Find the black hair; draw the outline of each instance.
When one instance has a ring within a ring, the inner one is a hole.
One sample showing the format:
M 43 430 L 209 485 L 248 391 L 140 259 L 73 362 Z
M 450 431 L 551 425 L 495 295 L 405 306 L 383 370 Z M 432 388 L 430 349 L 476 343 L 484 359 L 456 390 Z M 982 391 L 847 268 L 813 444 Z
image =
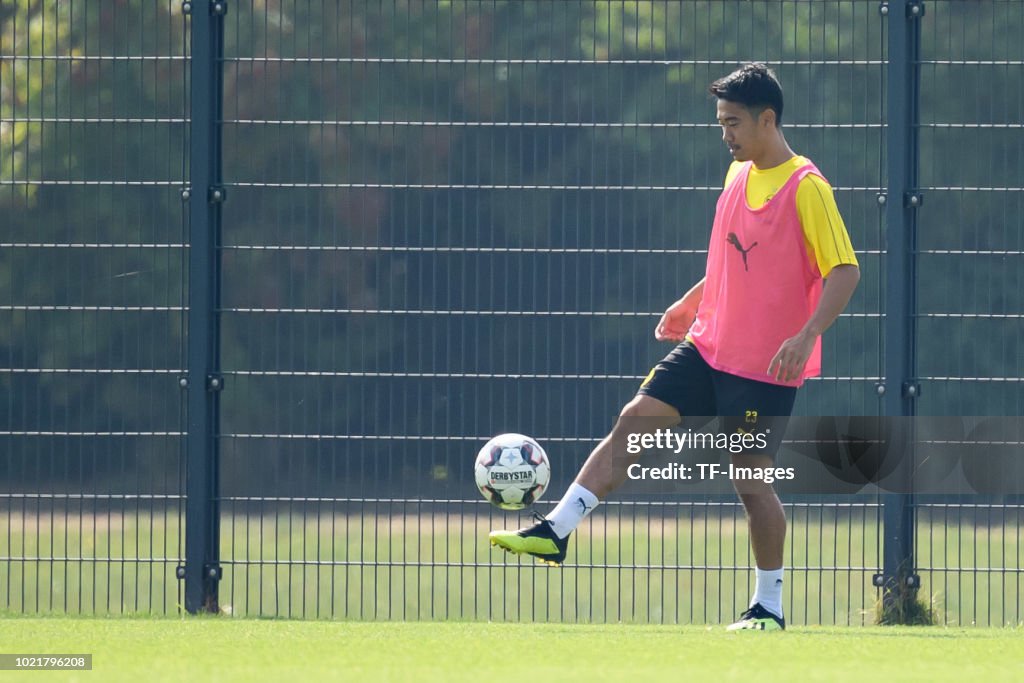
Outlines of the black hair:
M 783 94 L 781 86 L 774 72 L 762 62 L 744 63 L 738 70 L 713 82 L 709 87 L 709 92 L 717 98 L 743 105 L 756 117 L 764 110 L 770 108 L 774 110 L 776 126 L 781 126 L 783 110 Z

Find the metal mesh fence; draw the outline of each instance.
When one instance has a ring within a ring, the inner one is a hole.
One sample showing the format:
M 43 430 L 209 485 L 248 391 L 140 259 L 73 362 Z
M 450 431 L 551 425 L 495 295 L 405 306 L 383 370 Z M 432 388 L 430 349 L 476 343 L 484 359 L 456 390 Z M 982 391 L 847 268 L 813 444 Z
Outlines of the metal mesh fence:
M 479 445 L 495 432 L 526 431 L 541 440 L 555 459 L 555 493 L 563 488 L 663 350 L 650 340 L 663 308 L 703 275 L 708 225 L 726 169 L 706 85 L 745 57 L 775 63 L 789 94 L 787 136 L 824 169 L 836 169 L 838 201 L 855 234 L 865 272 L 863 293 L 829 338 L 827 375 L 804 391 L 800 409 L 875 414 L 879 371 L 879 287 L 883 37 L 877 10 L 862 3 L 540 3 L 284 5 L 241 3 L 229 21 L 225 73 L 240 86 L 225 104 L 226 178 L 237 212 L 225 229 L 224 369 L 234 390 L 224 396 L 222 520 L 226 530 L 224 599 L 238 613 L 404 618 L 454 617 L 617 621 L 722 621 L 746 606 L 752 564 L 741 510 L 732 501 L 614 501 L 577 536 L 573 565 L 555 573 L 491 555 L 483 541 L 488 529 L 521 522 L 473 498 L 469 462 Z M 879 566 L 877 505 L 870 502 L 793 504 L 791 619 L 861 624 L 875 599 L 870 576 Z M 250 151 L 268 143 L 275 151 L 260 165 Z
M 664 349 L 651 336 L 663 308 L 702 275 L 710 222 L 727 166 L 706 85 L 744 60 L 771 62 L 786 88 L 786 139 L 829 176 L 864 272 L 855 300 L 824 338 L 824 376 L 801 390 L 797 414 L 875 415 L 881 411 L 883 265 L 885 21 L 877 3 L 831 0 L 819 2 L 347 1 L 238 0 L 226 16 L 223 111 L 225 203 L 222 240 L 220 485 L 221 603 L 234 614 L 375 619 L 471 619 L 712 623 L 730 619 L 747 604 L 753 567 L 742 509 L 732 499 L 613 499 L 574 535 L 571 565 L 556 571 L 490 554 L 486 531 L 520 523 L 476 498 L 469 463 L 493 433 L 524 430 L 544 443 L 555 465 L 550 497 L 558 495 Z M 183 551 L 183 323 L 187 221 L 179 193 L 186 181 L 188 26 L 178 3 L 36 3 L 3 18 L 0 192 L 5 215 L 0 344 L 6 404 L 0 471 L 0 610 L 73 612 L 174 611 L 181 597 L 173 575 Z M 918 293 L 922 414 L 1020 414 L 1019 188 L 1011 187 L 1019 157 L 1019 44 L 1006 33 L 1024 17 L 1015 2 L 933 2 L 924 17 L 921 74 L 921 227 Z M 917 553 L 926 594 L 940 620 L 985 624 L 1019 623 L 1021 526 L 1018 507 L 944 500 L 919 507 Z M 860 624 L 873 622 L 882 544 L 877 496 L 787 498 L 787 618 L 793 623 Z
M 1024 297 L 1021 281 L 1024 230 L 1019 219 L 1024 194 L 1015 168 L 1024 152 L 1024 129 L 1018 116 L 1024 102 L 1018 88 L 1007 87 L 1024 74 L 1024 46 L 1010 37 L 1011 27 L 1024 21 L 1024 4 L 1009 2 L 972 3 L 960 0 L 929 3 L 923 22 L 921 53 L 920 180 L 924 198 L 918 242 L 918 371 L 922 380 L 921 413 L 933 415 L 1020 415 L 1024 409 L 1021 387 L 1024 375 L 1020 354 Z M 958 624 L 1019 624 L 1022 591 L 1021 532 L 1019 498 L 998 498 L 992 501 L 928 499 L 918 507 L 917 554 L 923 595 L 939 615 Z M 1019 458 L 1022 446 L 1015 444 L 1012 453 Z M 996 462 L 992 468 L 1014 477 Z
M 0 611 L 104 613 L 175 610 L 180 601 L 174 569 L 182 559 L 183 428 L 184 408 L 177 380 L 184 366 L 182 343 L 186 288 L 183 269 L 187 228 L 179 194 L 186 180 L 184 146 L 188 107 L 185 97 L 186 39 L 174 2 L 6 2 L 0 12 L 0 385 L 4 397 L 0 422 Z

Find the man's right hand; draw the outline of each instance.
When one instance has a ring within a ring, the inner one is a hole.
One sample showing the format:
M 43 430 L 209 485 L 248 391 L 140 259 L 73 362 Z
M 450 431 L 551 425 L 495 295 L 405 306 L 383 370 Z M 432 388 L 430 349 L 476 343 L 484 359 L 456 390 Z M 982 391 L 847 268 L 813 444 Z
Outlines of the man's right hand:
M 696 305 L 691 303 L 684 297 L 670 306 L 662 316 L 655 330 L 655 338 L 659 341 L 681 342 L 685 337 L 696 316 Z

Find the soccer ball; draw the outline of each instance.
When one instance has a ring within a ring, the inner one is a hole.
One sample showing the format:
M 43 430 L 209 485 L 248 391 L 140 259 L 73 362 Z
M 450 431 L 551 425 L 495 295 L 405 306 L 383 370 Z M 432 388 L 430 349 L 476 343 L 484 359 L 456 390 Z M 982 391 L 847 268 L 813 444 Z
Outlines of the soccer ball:
M 486 443 L 480 451 L 475 462 L 475 483 L 485 499 L 503 510 L 521 510 L 540 499 L 550 480 L 550 465 L 547 455 L 539 444 L 529 437 L 519 434 L 510 433 L 496 436 Z

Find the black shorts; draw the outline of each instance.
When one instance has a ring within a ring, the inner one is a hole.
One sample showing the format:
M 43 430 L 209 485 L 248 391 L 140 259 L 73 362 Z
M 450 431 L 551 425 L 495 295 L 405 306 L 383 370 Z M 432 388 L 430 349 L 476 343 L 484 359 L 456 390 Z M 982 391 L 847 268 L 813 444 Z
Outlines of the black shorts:
M 764 435 L 757 443 L 767 445 L 746 450 L 745 454 L 766 454 L 774 457 L 780 447 L 796 396 L 797 388 L 748 379 L 717 370 L 708 365 L 691 342 L 683 341 L 653 368 L 638 390 L 638 394 L 646 395 L 673 406 L 683 417 L 682 427 L 694 429 L 704 426 L 714 417 L 720 417 L 722 433 L 744 432 Z

